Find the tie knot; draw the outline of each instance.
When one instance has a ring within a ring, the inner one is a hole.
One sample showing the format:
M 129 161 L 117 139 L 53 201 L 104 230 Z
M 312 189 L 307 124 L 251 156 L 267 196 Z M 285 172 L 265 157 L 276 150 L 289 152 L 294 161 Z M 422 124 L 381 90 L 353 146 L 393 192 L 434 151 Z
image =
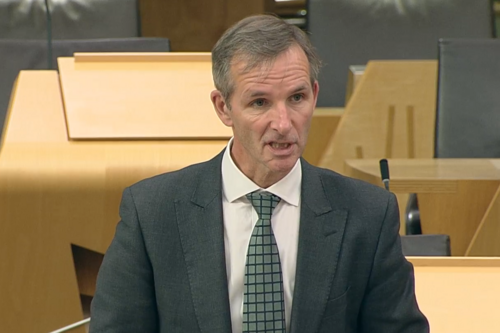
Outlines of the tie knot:
M 275 195 L 268 192 L 252 192 L 246 195 L 246 196 L 253 206 L 257 213 L 260 219 L 270 219 L 274 209 L 278 204 L 280 202 L 281 198 Z

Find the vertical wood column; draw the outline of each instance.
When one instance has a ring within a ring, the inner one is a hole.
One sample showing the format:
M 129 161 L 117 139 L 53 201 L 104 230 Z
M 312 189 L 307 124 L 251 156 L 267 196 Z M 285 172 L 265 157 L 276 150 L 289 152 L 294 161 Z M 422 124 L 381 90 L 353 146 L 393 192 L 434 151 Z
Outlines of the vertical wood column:
M 223 32 L 233 24 L 243 18 L 251 15 L 264 13 L 264 0 L 167 0 L 140 0 L 140 9 L 142 32 L 143 37 L 165 37 L 170 39 L 172 50 L 176 52 L 183 51 L 189 52 L 204 51 L 210 51 Z

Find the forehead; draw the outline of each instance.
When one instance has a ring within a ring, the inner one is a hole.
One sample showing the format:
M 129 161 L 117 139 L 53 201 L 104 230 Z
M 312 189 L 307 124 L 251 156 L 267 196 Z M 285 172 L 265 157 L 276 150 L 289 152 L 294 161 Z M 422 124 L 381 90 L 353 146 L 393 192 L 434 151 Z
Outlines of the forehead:
M 309 81 L 310 75 L 310 69 L 309 62 L 305 53 L 298 45 L 294 45 L 279 54 L 274 58 L 268 58 L 259 62 L 243 57 L 236 57 L 231 66 L 231 74 L 236 90 L 241 84 L 256 83 L 262 83 L 282 80 L 289 78 L 297 80 L 304 79 Z

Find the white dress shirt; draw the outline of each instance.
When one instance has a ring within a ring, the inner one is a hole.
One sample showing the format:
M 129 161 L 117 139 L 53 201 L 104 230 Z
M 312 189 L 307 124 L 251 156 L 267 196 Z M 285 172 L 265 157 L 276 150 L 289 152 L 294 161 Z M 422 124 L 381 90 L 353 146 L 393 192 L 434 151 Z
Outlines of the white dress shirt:
M 253 229 L 258 219 L 258 215 L 245 195 L 256 190 L 263 190 L 240 171 L 232 159 L 230 149 L 232 142 L 231 138 L 224 154 L 222 162 L 223 208 L 225 254 L 232 327 L 232 333 L 242 333 L 244 278 L 247 250 Z M 300 162 L 298 160 L 293 169 L 281 180 L 264 190 L 280 197 L 281 201 L 274 210 L 271 221 L 280 256 L 283 275 L 285 304 L 286 331 L 289 331 L 295 279 L 298 244 L 300 213 L 300 201 L 302 173 Z

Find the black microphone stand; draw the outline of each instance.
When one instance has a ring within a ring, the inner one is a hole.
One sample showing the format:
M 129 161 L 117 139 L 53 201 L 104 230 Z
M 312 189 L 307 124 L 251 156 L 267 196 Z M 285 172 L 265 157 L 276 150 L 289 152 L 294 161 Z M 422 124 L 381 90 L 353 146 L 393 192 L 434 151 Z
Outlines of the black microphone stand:
M 48 65 L 48 69 L 52 69 L 52 22 L 49 4 L 49 0 L 44 0 L 45 4 L 46 14 L 46 22 L 47 28 L 46 26 L 47 34 L 47 41 Z

